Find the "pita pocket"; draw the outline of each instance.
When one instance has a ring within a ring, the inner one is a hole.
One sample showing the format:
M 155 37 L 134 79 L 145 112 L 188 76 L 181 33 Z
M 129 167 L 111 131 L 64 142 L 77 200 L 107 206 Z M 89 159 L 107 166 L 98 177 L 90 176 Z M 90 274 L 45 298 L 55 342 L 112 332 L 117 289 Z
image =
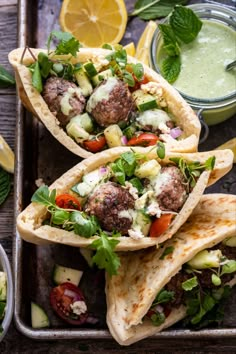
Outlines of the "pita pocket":
M 166 242 L 158 249 L 152 249 L 120 254 L 121 264 L 118 275 L 112 277 L 106 276 L 107 323 L 111 333 L 118 343 L 122 345 L 129 345 L 154 334 L 170 326 L 186 317 L 188 326 L 196 326 L 200 327 L 203 321 L 217 319 L 217 307 L 229 290 L 236 282 L 236 231 L 235 227 L 236 195 L 211 194 L 202 196 L 199 203 L 187 221 L 172 238 Z
M 79 163 L 64 174 L 49 187 L 41 186 L 32 197 L 32 203 L 21 212 L 17 219 L 17 227 L 21 237 L 26 241 L 37 244 L 54 243 L 59 243 L 77 247 L 104 248 L 104 241 L 108 246 L 112 256 L 107 258 L 111 261 L 114 254 L 113 250 L 120 251 L 137 250 L 159 244 L 171 237 L 187 219 L 197 204 L 206 187 L 219 179 L 231 169 L 232 165 L 233 155 L 231 150 L 205 152 L 199 153 L 167 153 L 163 159 L 158 157 L 156 149 L 151 149 L 148 154 L 146 148 L 124 148 L 111 149 L 97 154 Z M 116 259 L 116 265 L 112 272 L 114 275 L 119 264 Z M 159 154 L 164 152 L 161 145 Z
M 52 51 L 49 56 L 46 50 L 30 48 L 25 51 L 22 47 L 9 52 L 9 60 L 15 71 L 18 94 L 23 104 L 34 116 L 38 118 L 59 142 L 76 155 L 86 158 L 101 150 L 124 145 L 137 145 L 146 146 L 155 144 L 158 138 L 164 142 L 168 150 L 183 152 L 193 152 L 197 150 L 201 126 L 198 118 L 192 109 L 175 89 L 158 74 L 148 67 L 137 62 L 134 58 L 126 56 L 126 52 L 122 49 L 114 51 L 97 48 L 82 48 L 74 55 L 57 55 Z M 40 84 L 31 74 L 37 72 L 41 78 Z M 119 59 L 120 54 L 125 62 L 124 68 Z M 55 72 L 56 68 L 61 68 L 62 72 Z M 44 69 L 48 69 L 45 74 Z

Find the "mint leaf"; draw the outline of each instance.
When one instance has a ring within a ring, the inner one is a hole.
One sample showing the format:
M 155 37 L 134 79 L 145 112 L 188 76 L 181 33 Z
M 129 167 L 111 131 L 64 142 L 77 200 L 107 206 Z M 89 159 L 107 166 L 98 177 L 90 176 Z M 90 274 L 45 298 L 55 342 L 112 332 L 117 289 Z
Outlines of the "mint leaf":
M 172 13 L 170 17 L 170 24 L 175 34 L 185 43 L 189 43 L 195 39 L 200 31 L 202 26 L 202 22 L 194 12 L 190 9 L 186 7 L 179 5 L 177 5 Z
M 196 276 L 193 277 L 187 280 L 182 283 L 182 288 L 186 291 L 190 291 L 198 285 L 198 281 Z
M 96 252 L 92 259 L 94 263 L 98 266 L 99 269 L 105 269 L 108 273 L 110 275 L 116 275 L 118 269 L 120 265 L 120 260 L 116 253 L 115 254 L 114 250 L 116 246 L 119 242 L 119 240 L 113 239 L 109 239 L 105 232 L 101 232 L 100 234 L 100 238 L 94 241 L 93 242 L 90 247 L 96 250 Z
M 136 9 L 128 16 L 139 16 L 141 19 L 146 20 L 153 20 L 158 18 L 165 17 L 171 12 L 176 4 L 180 4 L 184 5 L 189 1 L 185 0 L 137 0 L 134 7 Z
M 178 44 L 177 39 L 173 30 L 169 24 L 159 24 L 158 27 L 163 37 L 164 44 L 163 47 L 169 56 L 176 56 L 180 54 L 180 49 Z
M 0 206 L 4 202 L 10 192 L 10 174 L 6 171 L 0 167 Z
M 166 80 L 170 83 L 171 83 L 175 82 L 180 72 L 181 68 L 181 64 L 180 57 L 178 56 L 169 56 L 163 61 L 161 71 L 162 69 L 162 74 Z
M 15 80 L 13 76 L 2 66 L 0 64 L 0 88 L 5 88 L 12 85 L 15 85 Z

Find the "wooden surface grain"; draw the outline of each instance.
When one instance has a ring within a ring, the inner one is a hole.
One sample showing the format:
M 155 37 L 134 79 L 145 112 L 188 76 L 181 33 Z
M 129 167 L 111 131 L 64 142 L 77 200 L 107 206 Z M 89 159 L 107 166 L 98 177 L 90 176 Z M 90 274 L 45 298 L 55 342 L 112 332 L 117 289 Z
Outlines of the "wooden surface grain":
M 40 341 L 32 340 L 19 333 L 15 327 L 13 322 L 6 336 L 0 344 L 0 353 L 6 354 L 11 353 L 86 353 L 133 353 L 143 353 L 147 354 L 156 353 L 174 353 L 178 354 L 183 353 L 236 353 L 236 339 L 221 339 L 217 338 L 213 339 L 200 338 L 196 340 L 158 340 L 148 339 L 128 347 L 121 347 L 113 340 L 74 340 Z M 17 47 L 17 0 L 0 0 L 0 63 L 12 72 L 7 59 L 7 53 L 12 49 Z M 16 93 L 14 88 L 0 91 L 0 133 L 14 150 L 16 115 Z M 12 186 L 11 193 L 7 200 L 0 208 L 0 241 L 12 261 L 13 216 L 14 201 L 13 198 L 14 189 L 12 176 Z M 226 122 L 210 128 L 210 135 L 215 137 L 201 146 L 201 150 L 213 148 L 236 135 L 235 119 L 231 118 Z M 214 187 L 224 193 L 224 188 L 231 188 L 226 192 L 235 193 L 235 178 L 236 174 L 235 169 L 224 180 L 220 186 Z M 236 4 L 232 1 L 221 1 L 221 3 Z M 124 41 L 128 42 L 130 38 L 126 37 Z

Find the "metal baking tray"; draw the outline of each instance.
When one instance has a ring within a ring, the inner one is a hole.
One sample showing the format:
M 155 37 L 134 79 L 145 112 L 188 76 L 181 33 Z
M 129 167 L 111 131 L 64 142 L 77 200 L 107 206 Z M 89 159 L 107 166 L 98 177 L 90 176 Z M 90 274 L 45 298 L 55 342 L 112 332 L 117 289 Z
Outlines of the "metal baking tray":
M 87 269 L 78 249 L 68 246 L 59 245 L 47 246 L 37 246 L 23 241 L 15 230 L 13 249 L 13 259 L 15 283 L 15 301 L 14 316 L 17 329 L 26 336 L 36 339 L 107 339 L 111 337 L 107 329 L 105 320 L 106 308 L 104 289 L 104 274 L 100 271 L 95 272 Z M 41 123 L 25 110 L 18 99 L 17 106 L 16 143 L 15 152 L 16 156 L 15 189 L 15 218 L 29 204 L 31 196 L 36 189 L 35 181 L 41 177 L 46 184 L 49 184 L 71 167 L 81 160 L 68 151 L 54 139 Z M 85 272 L 81 286 L 85 293 L 85 297 L 89 300 L 88 306 L 99 318 L 99 324 L 93 327 L 72 327 L 62 321 L 52 312 L 49 302 L 49 292 L 52 286 L 52 268 L 55 263 L 73 267 L 79 264 Z M 19 35 L 18 46 L 24 48 L 26 44 L 33 47 L 45 47 L 46 39 L 52 29 L 59 29 L 58 18 L 61 2 L 53 0 L 41 1 L 19 0 Z M 159 339 L 189 338 L 194 339 L 208 337 L 218 338 L 223 337 L 236 337 L 236 291 L 229 304 L 226 318 L 221 329 L 207 329 L 194 332 L 176 326 L 172 329 L 157 334 L 153 337 Z M 32 329 L 30 322 L 30 301 L 35 301 L 44 307 L 49 316 L 51 323 L 51 329 Z M 236 172 L 235 168 L 229 174 L 214 186 L 210 188 L 208 192 L 235 193 L 235 180 Z M 136 18 L 131 24 L 129 22 L 124 40 L 124 44 L 132 40 L 136 42 L 146 24 Z M 229 129 L 218 131 L 213 128 L 213 132 L 216 136 L 217 144 L 223 142 L 230 133 Z M 214 141 L 210 139 L 200 149 L 205 150 L 214 148 Z M 134 6 L 134 1 L 127 1 L 127 7 Z

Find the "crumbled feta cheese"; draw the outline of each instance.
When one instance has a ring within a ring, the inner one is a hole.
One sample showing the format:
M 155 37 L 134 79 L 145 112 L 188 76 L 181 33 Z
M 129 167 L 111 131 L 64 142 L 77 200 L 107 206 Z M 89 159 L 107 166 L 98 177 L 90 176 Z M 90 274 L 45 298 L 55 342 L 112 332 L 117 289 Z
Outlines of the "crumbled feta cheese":
M 154 82 L 149 82 L 146 84 L 142 84 L 141 86 L 141 90 L 142 90 L 146 93 L 152 94 L 156 98 L 158 103 L 160 107 L 166 107 L 167 105 L 166 101 L 163 96 L 163 90 L 161 86 L 161 84 Z
M 122 210 L 118 213 L 118 217 L 121 218 L 126 218 L 132 220 L 132 216 L 130 208 L 129 210 Z
M 152 203 L 148 205 L 147 209 L 147 213 L 150 215 L 155 216 L 159 218 L 161 215 L 161 211 L 159 205 L 156 201 L 153 201 Z
M 73 312 L 74 313 L 79 316 L 80 315 L 86 312 L 87 311 L 87 307 L 85 302 L 83 301 L 76 301 L 70 305 L 71 308 Z
M 164 185 L 167 184 L 168 184 L 169 180 L 172 178 L 170 174 L 166 173 L 160 173 L 155 177 L 151 179 L 150 178 L 150 183 L 154 190 L 155 194 L 155 196 L 158 196 L 162 191 Z
M 130 182 L 126 181 L 125 183 L 125 187 L 129 190 L 129 192 L 133 197 L 134 199 L 138 199 L 138 192 L 137 188 L 133 186 Z
M 103 67 L 106 67 L 109 63 L 108 59 L 104 58 L 104 56 L 102 55 L 94 55 L 92 59 L 94 65 L 97 71 L 101 71 Z
M 129 229 L 128 232 L 129 236 L 134 239 L 140 239 L 146 236 L 144 236 L 144 235 L 139 228 L 135 229 Z

